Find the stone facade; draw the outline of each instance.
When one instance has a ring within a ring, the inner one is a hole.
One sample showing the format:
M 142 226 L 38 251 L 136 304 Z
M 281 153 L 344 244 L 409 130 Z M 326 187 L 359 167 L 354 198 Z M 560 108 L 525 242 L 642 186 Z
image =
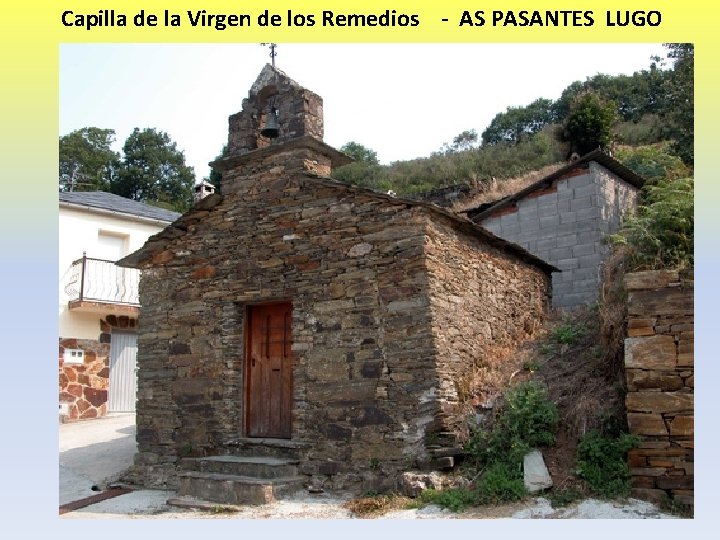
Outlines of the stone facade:
M 428 290 L 432 315 L 432 331 L 435 339 L 439 408 L 453 422 L 443 425 L 443 431 L 463 435 L 467 427 L 464 417 L 500 388 L 489 388 L 490 382 L 483 377 L 499 362 L 503 362 L 519 343 L 532 337 L 542 325 L 549 304 L 550 288 L 549 276 L 542 272 L 528 272 L 527 265 L 520 261 L 504 256 L 501 251 L 488 245 L 475 237 L 457 230 L 449 219 L 434 219 L 427 226 L 425 252 L 429 274 Z
M 327 178 L 333 164 L 345 162 L 343 156 L 308 134 L 251 150 L 237 146 L 237 152 L 215 163 L 223 172 L 222 196 L 213 194 L 196 204 L 190 211 L 120 264 L 142 268 L 137 417 L 139 451 L 134 474 L 142 484 L 175 485 L 181 457 L 226 454 L 238 438 L 247 436 L 248 315 L 254 306 L 281 301 L 291 303 L 292 360 L 291 441 L 302 445 L 299 470 L 312 484 L 361 490 L 395 488 L 400 473 L 429 459 L 425 442 L 438 434 L 456 441 L 464 435 L 465 397 L 454 382 L 492 351 L 491 338 L 510 348 L 529 335 L 543 316 L 552 267 L 468 221 L 431 205 L 381 195 Z M 279 118 L 289 118 L 281 108 Z
M 62 407 L 60 417 L 62 422 L 96 418 L 103 416 L 107 413 L 107 393 L 109 382 L 109 339 L 106 344 L 98 340 L 60 339 L 59 346 L 59 401 Z M 84 352 L 83 363 L 65 363 L 64 358 L 66 349 L 79 349 Z
M 617 231 L 624 217 L 635 208 L 642 180 L 606 155 L 598 152 L 566 167 L 513 196 L 477 213 L 468 213 L 472 218 L 497 235 L 522 246 L 532 253 L 560 269 L 553 277 L 553 307 L 567 309 L 589 304 L 598 298 L 601 275 L 601 265 L 609 255 L 609 247 L 603 241 L 604 237 Z
M 677 271 L 650 271 L 626 275 L 625 286 L 628 292 L 628 336 L 625 342 L 625 367 L 628 389 L 626 404 L 629 430 L 642 438 L 642 444 L 628 453 L 634 496 L 659 502 L 668 497 L 686 505 L 693 505 L 694 499 L 694 326 L 692 281 L 680 278 Z
M 67 422 L 104 417 L 108 411 L 108 397 L 110 370 L 110 348 L 113 328 L 125 331 L 134 330 L 137 325 L 137 319 L 126 316 L 108 315 L 105 319 L 99 321 L 99 335 L 97 340 L 68 338 L 59 338 L 59 384 L 60 422 Z M 83 363 L 65 362 L 66 349 L 78 349 L 83 351 Z

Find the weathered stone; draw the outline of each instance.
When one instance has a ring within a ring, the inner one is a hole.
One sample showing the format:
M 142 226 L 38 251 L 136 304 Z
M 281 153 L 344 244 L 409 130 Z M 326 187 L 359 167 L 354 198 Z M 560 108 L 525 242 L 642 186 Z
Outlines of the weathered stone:
M 626 372 L 628 386 L 628 390 L 656 389 L 670 392 L 682 389 L 684 385 L 681 377 L 676 375 L 669 375 L 652 371 L 648 371 L 632 369 L 628 369 Z
M 674 418 L 670 424 L 670 436 L 692 436 L 694 433 L 694 416 L 679 415 Z
M 381 425 L 391 423 L 392 419 L 388 414 L 376 407 L 370 406 L 365 406 L 354 416 L 350 420 L 351 424 L 356 427 L 361 427 L 371 425 Z
M 211 266 L 196 269 L 190 274 L 190 278 L 195 279 L 206 279 L 214 277 L 216 273 L 215 267 Z
M 83 388 L 80 384 L 74 383 L 69 383 L 66 388 L 66 392 L 71 395 L 77 397 L 82 397 L 83 393 Z
M 693 297 L 682 290 L 666 289 L 668 290 L 652 291 L 641 290 L 629 293 L 628 312 L 629 316 L 641 316 L 645 314 L 651 313 L 659 315 L 692 314 L 694 308 Z
M 637 476 L 654 477 L 658 477 L 664 475 L 666 472 L 666 468 L 662 467 L 638 467 L 630 469 L 630 473 L 633 477 Z
M 694 408 L 694 399 L 692 394 L 664 392 L 632 392 L 627 394 L 626 399 L 626 406 L 629 411 L 663 413 L 670 413 L 692 411 Z
M 83 391 L 83 395 L 86 400 L 91 403 L 94 407 L 98 407 L 107 401 L 107 390 L 96 389 L 87 387 Z
M 666 436 L 668 433 L 664 420 L 660 414 L 648 414 L 628 413 L 627 417 L 628 421 L 628 425 L 630 432 L 640 435 L 651 435 Z
M 656 479 L 656 486 L 661 489 L 694 489 L 694 477 L 685 475 L 679 476 L 671 476 L 661 476 Z
M 175 342 L 171 342 L 169 347 L 169 351 L 168 351 L 170 355 L 179 355 L 190 354 L 191 352 L 190 346 L 186 343 Z
M 373 247 L 370 243 L 360 243 L 352 246 L 348 252 L 348 257 L 358 257 L 368 255 L 372 251 Z
M 629 291 L 637 290 L 660 289 L 667 287 L 667 284 L 679 282 L 679 274 L 677 270 L 652 270 L 629 273 L 625 275 L 624 280 L 625 289 Z
M 666 335 L 656 335 L 647 337 L 627 338 L 625 341 L 625 368 L 664 369 L 674 369 L 676 362 L 676 345 L 673 337 Z
M 690 367 L 694 366 L 694 352 L 687 352 L 678 354 L 677 363 L 678 367 Z
M 655 477 L 637 476 L 633 476 L 631 480 L 631 484 L 632 488 L 651 489 L 655 487 Z
M 430 489 L 438 490 L 442 489 L 444 484 L 442 476 L 435 472 L 427 473 L 404 472 L 400 477 L 400 492 L 409 497 L 416 497 L 420 495 L 423 490 Z
M 678 503 L 690 506 L 694 506 L 694 490 L 672 490 L 672 499 Z
M 656 333 L 654 328 L 657 321 L 657 319 L 651 318 L 630 318 L 627 323 L 628 337 L 633 337 L 654 335 Z
M 655 504 L 663 504 L 667 499 L 667 494 L 664 490 L 660 489 L 655 489 L 633 488 L 631 491 L 631 496 L 639 499 L 644 500 L 651 502 Z
M 525 455 L 523 464 L 524 480 L 525 487 L 530 493 L 534 493 L 550 488 L 553 484 L 552 480 L 543 460 L 542 453 L 538 450 L 533 450 Z

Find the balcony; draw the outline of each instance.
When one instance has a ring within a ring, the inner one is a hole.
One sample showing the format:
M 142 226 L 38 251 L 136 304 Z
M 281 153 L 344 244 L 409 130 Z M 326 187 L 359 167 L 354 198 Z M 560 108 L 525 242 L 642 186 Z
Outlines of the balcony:
M 137 316 L 139 309 L 139 300 L 138 289 L 140 272 L 136 269 L 131 269 L 119 267 L 113 261 L 90 258 L 83 253 L 83 257 L 73 262 L 68 281 L 64 289 L 70 299 L 68 303 L 69 309 L 74 311 Z

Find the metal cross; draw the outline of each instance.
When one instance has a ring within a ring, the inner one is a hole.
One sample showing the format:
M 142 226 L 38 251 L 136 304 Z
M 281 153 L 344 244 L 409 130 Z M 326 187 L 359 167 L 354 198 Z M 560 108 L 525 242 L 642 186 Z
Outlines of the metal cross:
M 269 46 L 270 50 L 270 55 L 273 68 L 274 66 L 275 68 L 275 58 L 277 55 L 276 49 L 277 45 L 276 43 L 261 43 L 262 46 Z

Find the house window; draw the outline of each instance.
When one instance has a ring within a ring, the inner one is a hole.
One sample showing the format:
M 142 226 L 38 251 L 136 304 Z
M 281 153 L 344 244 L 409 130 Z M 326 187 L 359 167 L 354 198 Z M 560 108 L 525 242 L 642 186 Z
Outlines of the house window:
M 63 360 L 65 364 L 80 364 L 84 363 L 84 351 L 81 349 L 65 349 L 63 355 Z
M 91 256 L 101 259 L 114 262 L 124 257 L 127 253 L 127 249 L 128 239 L 127 235 L 116 234 L 100 230 L 98 234 L 97 253 Z

